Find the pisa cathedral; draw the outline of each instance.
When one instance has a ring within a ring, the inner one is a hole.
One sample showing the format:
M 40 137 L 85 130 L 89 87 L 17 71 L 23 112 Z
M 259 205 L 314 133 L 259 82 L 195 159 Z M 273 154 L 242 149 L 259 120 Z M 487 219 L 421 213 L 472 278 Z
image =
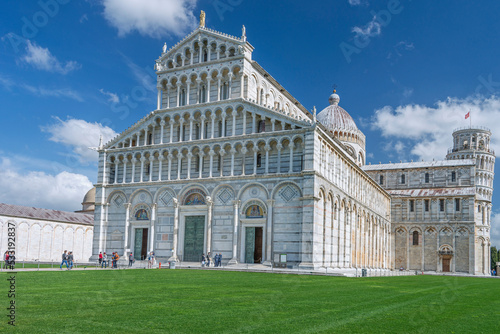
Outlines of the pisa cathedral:
M 163 261 L 199 262 L 203 253 L 222 253 L 224 264 L 259 263 L 270 265 L 285 258 L 288 266 L 308 269 L 353 270 L 363 268 L 387 270 L 395 268 L 486 274 L 489 263 L 489 230 L 494 154 L 488 149 L 490 132 L 483 130 L 456 131 L 457 142 L 444 162 L 377 165 L 365 165 L 365 137 L 348 113 L 339 106 L 340 97 L 335 93 L 330 96 L 328 106 L 319 113 L 311 113 L 252 58 L 253 46 L 247 41 L 244 27 L 240 38 L 206 28 L 202 18 L 199 27 L 170 49 L 165 46 L 155 65 L 158 93 L 157 108 L 108 143 L 99 145 L 99 164 L 96 194 L 93 259 L 101 252 L 133 253 L 136 259 L 143 259 L 151 250 Z

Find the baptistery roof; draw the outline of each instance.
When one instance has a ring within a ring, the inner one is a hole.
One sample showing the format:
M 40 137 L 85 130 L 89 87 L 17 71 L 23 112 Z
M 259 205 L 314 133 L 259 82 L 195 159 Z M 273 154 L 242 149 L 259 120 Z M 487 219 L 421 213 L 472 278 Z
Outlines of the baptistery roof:
M 339 106 L 340 97 L 334 92 L 329 99 L 330 105 L 320 112 L 317 116 L 317 120 L 322 124 L 329 130 L 333 132 L 336 130 L 359 131 L 353 119 L 346 110 Z

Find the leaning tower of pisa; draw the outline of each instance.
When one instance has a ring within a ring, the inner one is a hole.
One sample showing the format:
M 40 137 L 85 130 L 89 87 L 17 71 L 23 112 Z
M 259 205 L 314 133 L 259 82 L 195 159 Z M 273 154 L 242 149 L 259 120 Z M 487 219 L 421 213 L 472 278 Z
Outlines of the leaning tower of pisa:
M 492 206 L 493 183 L 494 175 L 495 153 L 490 147 L 491 131 L 484 127 L 474 126 L 466 128 L 460 128 L 453 131 L 453 147 L 449 149 L 446 160 L 465 159 L 476 159 L 476 165 L 475 183 L 476 191 L 476 198 L 474 208 L 474 218 L 476 229 L 475 233 L 476 237 L 476 251 L 485 253 L 483 257 L 485 265 L 480 267 L 476 262 L 476 270 L 483 271 L 486 275 L 489 271 L 490 256 L 489 252 L 490 242 L 490 222 Z

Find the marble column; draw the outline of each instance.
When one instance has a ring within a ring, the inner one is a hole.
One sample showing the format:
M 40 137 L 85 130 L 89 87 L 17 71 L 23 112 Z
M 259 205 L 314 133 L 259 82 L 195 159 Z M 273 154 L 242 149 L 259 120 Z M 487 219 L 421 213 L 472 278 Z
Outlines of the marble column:
M 157 209 L 157 203 L 154 203 L 152 206 L 152 215 L 150 225 L 150 235 L 149 252 L 153 252 L 154 251 L 155 233 L 156 213 Z
M 211 253 L 212 233 L 212 214 L 213 202 L 210 196 L 206 196 L 207 208 L 207 232 L 206 249 L 206 253 L 207 255 L 210 251 Z
M 172 200 L 174 208 L 174 220 L 173 237 L 173 241 L 172 256 L 167 260 L 170 262 L 177 262 L 178 260 L 177 253 L 178 243 L 179 223 L 179 204 L 177 198 L 173 198 Z
M 267 200 L 267 204 L 268 206 L 267 211 L 266 242 L 265 260 L 264 265 L 272 265 L 272 244 L 273 216 L 273 212 L 274 200 Z
M 166 123 L 165 122 L 164 120 L 161 120 L 160 125 L 161 126 L 160 131 L 160 144 L 163 144 L 164 131 L 164 127 Z
M 238 240 L 239 218 L 239 209 L 240 201 L 236 199 L 233 203 L 234 212 L 233 215 L 233 237 L 232 254 L 232 258 L 228 263 L 229 265 L 236 264 L 238 263 L 237 250 Z
M 125 203 L 124 205 L 126 209 L 125 225 L 124 234 L 124 243 L 123 254 L 124 258 L 126 256 L 128 251 L 129 251 L 128 244 L 129 246 L 129 235 L 130 217 L 130 213 L 131 203 Z

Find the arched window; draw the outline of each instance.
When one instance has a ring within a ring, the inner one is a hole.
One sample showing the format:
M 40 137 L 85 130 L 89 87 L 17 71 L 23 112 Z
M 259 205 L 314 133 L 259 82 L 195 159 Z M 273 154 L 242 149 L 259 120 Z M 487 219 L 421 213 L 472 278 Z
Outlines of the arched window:
M 261 167 L 261 154 L 259 154 L 261 153 L 257 154 L 257 167 Z
M 418 231 L 414 231 L 413 234 L 413 243 L 411 243 L 415 246 L 418 246 L 419 244 L 419 235 Z
M 262 133 L 265 132 L 265 121 L 263 120 L 259 120 L 257 130 L 258 133 Z
M 148 136 L 148 145 L 152 145 L 153 143 L 153 135 L 151 132 Z
M 430 177 L 429 173 L 425 173 L 425 183 L 429 183 L 430 181 Z
M 457 172 L 453 171 L 451 173 L 451 182 L 456 182 L 456 173 Z
M 206 50 L 204 50 L 203 55 L 203 61 L 206 62 L 208 61 L 208 54 Z
M 379 184 L 382 185 L 383 185 L 384 181 L 384 177 L 385 176 L 381 175 L 379 177 Z
M 405 184 L 405 174 L 402 174 L 401 177 L 401 184 Z
M 202 85 L 200 89 L 200 103 L 205 103 L 207 100 L 207 91 L 205 85 Z

